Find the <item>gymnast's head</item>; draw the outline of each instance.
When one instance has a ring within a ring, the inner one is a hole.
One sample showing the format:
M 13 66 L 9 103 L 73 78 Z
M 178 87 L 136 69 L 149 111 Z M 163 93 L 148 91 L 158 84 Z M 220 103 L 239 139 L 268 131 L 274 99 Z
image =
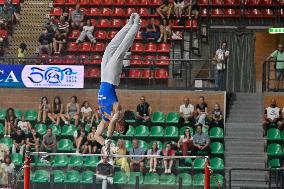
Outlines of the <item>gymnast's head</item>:
M 115 126 L 115 131 L 119 132 L 121 134 L 125 135 L 127 132 L 129 128 L 129 124 L 123 119 L 119 121 L 118 121 Z

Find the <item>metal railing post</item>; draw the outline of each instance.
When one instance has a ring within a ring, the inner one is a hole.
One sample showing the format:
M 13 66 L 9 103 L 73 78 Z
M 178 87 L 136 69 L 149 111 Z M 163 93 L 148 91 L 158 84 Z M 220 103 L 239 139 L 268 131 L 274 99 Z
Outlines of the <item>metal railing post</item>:
M 180 176 L 178 181 L 179 189 L 182 189 L 182 178 Z
M 229 169 L 229 189 L 231 189 L 231 173 L 232 169 Z
M 96 189 L 96 175 L 94 173 L 93 178 L 93 188 Z
M 139 189 L 139 176 L 136 176 L 135 179 L 135 189 Z
M 54 188 L 54 174 L 50 174 L 50 187 L 49 185 L 50 189 L 52 189 Z

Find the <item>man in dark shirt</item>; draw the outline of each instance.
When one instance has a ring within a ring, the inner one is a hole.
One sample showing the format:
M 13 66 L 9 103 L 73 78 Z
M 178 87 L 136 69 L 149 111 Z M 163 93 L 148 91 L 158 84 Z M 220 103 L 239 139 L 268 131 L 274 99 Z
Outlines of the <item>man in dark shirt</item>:
M 45 53 L 50 54 L 52 51 L 52 40 L 53 40 L 51 35 L 49 34 L 47 29 L 44 29 L 42 34 L 40 36 L 38 40 L 39 44 L 39 50 L 40 54 L 47 54 Z
M 146 31 L 142 32 L 142 38 L 146 41 L 150 38 L 154 39 L 156 41 L 158 40 L 160 36 L 160 32 L 159 28 L 155 23 L 155 19 L 153 18 L 152 17 L 150 22 L 150 20 L 148 20 L 148 24 L 146 28 Z
M 40 151 L 39 150 L 39 139 L 40 137 L 38 133 L 37 134 L 35 128 L 32 128 L 30 133 L 26 135 L 26 150 L 29 151 L 30 149 L 30 147 L 34 147 L 36 152 Z
M 107 183 L 113 184 L 113 177 L 114 170 L 113 166 L 109 163 L 108 162 L 108 158 L 107 156 L 103 156 L 102 158 L 102 162 L 97 165 L 96 170 L 96 179 L 98 180 L 102 180 L 102 189 L 107 189 Z
M 17 128 L 16 133 L 13 134 L 12 137 L 13 140 L 12 153 L 16 153 L 17 149 L 18 150 L 21 152 L 19 153 L 23 155 L 23 154 L 25 146 L 25 135 L 21 130 L 20 128 Z
M 137 125 L 141 125 L 144 122 L 146 122 L 146 125 L 150 126 L 151 122 L 151 117 L 150 119 L 151 112 L 152 110 L 150 105 L 146 101 L 145 96 L 141 96 L 140 99 L 141 102 L 137 105 L 136 119 L 136 123 Z
M 205 125 L 205 121 L 208 114 L 208 110 L 206 102 L 204 101 L 204 97 L 202 96 L 200 96 L 200 100 L 199 104 L 196 105 L 197 114 L 196 121 L 197 119 L 197 124 Z

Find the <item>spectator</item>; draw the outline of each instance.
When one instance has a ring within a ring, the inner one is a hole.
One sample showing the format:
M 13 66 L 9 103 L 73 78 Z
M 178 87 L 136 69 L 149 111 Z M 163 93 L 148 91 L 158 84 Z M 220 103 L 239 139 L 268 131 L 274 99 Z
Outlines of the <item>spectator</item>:
M 69 22 L 71 14 L 70 16 L 69 12 L 69 8 L 67 7 L 65 7 L 61 16 L 62 17 L 63 16 L 64 17 L 64 21 L 67 22 Z
M 147 151 L 147 155 L 159 155 L 161 154 L 161 150 L 158 149 L 158 146 L 156 141 L 154 141 L 152 145 L 152 148 Z M 149 172 L 156 172 L 156 168 L 158 163 L 158 159 L 154 157 L 150 157 L 149 160 L 150 168 Z
M 103 161 L 97 165 L 96 170 L 96 179 L 101 180 L 102 180 L 102 189 L 105 189 L 109 188 L 107 186 L 108 183 L 113 184 L 113 176 L 114 170 L 113 166 L 109 163 L 108 162 L 108 158 L 107 156 L 103 156 L 102 159 Z
M 5 135 L 3 136 L 7 136 L 10 137 L 11 133 L 12 130 L 14 132 L 16 130 L 17 124 L 17 117 L 15 116 L 14 109 L 12 108 L 8 108 L 6 112 L 5 121 Z
M 0 14 L 0 26 L 2 29 L 6 29 L 7 31 L 9 24 L 10 26 L 13 22 L 13 16 L 11 12 L 5 4 L 3 7 L 3 10 Z
M 283 124 L 282 121 L 281 110 L 276 104 L 276 100 L 274 99 L 272 99 L 270 106 L 265 109 L 264 115 L 263 128 L 265 132 L 268 128 L 269 124 L 273 123 L 273 124 L 277 125 L 278 129 L 282 129 Z
M 197 113 L 197 118 L 196 116 L 197 124 L 205 125 L 205 121 L 208 114 L 208 111 L 207 104 L 204 100 L 204 97 L 202 96 L 200 96 L 200 100 L 199 104 L 196 105 Z
M 129 177 L 130 173 L 130 169 L 129 164 L 126 157 L 116 157 L 115 160 L 116 165 L 120 166 L 122 171 L 124 171 Z M 123 140 L 122 139 L 118 139 L 117 144 L 118 147 L 117 152 L 118 155 L 127 155 L 128 153 L 127 149 L 125 148 L 125 144 Z
M 4 161 L 5 156 L 11 155 L 10 154 L 10 150 L 8 146 L 6 145 L 8 144 L 0 143 L 0 163 Z
M 24 63 L 24 59 L 26 58 L 27 52 L 27 45 L 25 43 L 21 43 L 18 49 L 18 56 L 17 56 L 19 60 L 20 63 Z
M 132 157 L 130 160 L 130 168 L 132 172 L 136 169 L 133 168 L 138 165 L 140 169 L 140 172 L 143 173 L 144 173 L 144 159 L 146 158 L 142 157 Z M 137 139 L 133 139 L 132 142 L 132 149 L 130 151 L 130 155 L 144 155 L 144 153 L 145 153 L 143 149 L 138 146 L 138 141 Z
M 88 134 L 84 127 L 85 126 L 80 126 L 79 130 L 75 131 L 74 136 L 74 140 L 76 147 L 76 153 L 80 153 L 81 150 L 84 155 L 86 153 L 88 149 L 87 144 L 87 136 Z
M 63 34 L 59 32 L 61 31 L 57 30 L 56 29 L 55 34 L 53 40 L 53 44 L 54 54 L 60 54 L 63 48 L 65 43 L 66 43 L 66 36 Z
M 267 59 L 267 61 L 270 61 L 271 59 L 275 60 L 275 65 L 274 67 L 276 71 L 276 80 L 277 78 L 276 88 L 277 92 L 279 89 L 280 81 L 283 82 L 284 78 L 284 55 L 283 46 L 282 44 L 278 44 L 278 49 L 273 52 Z
M 84 13 L 80 10 L 80 6 L 81 5 L 77 4 L 75 10 L 71 12 L 71 24 L 73 28 L 82 28 L 83 26 Z
M 91 127 L 91 132 L 89 133 L 87 137 L 88 145 L 88 150 L 89 154 L 94 153 L 96 153 L 97 150 L 101 148 L 101 146 L 96 140 L 95 134 L 96 132 L 96 127 L 94 126 Z
M 50 19 L 47 20 L 44 26 L 44 27 L 47 31 L 49 36 L 52 38 L 54 37 L 54 33 L 56 29 L 57 31 L 58 27 L 58 19 L 57 19 L 53 16 L 51 16 Z
M 61 34 L 65 37 L 66 40 L 67 36 L 67 35 L 69 31 L 69 23 L 65 21 L 65 17 L 64 16 L 60 16 L 60 20 L 58 24 L 58 29 Z
M 36 131 L 35 128 L 32 128 L 30 133 L 26 135 L 26 151 L 32 150 L 29 148 L 34 147 L 36 152 L 39 152 L 39 148 L 40 136 Z
M 146 102 L 145 96 L 141 96 L 140 98 L 140 102 L 137 106 L 136 119 L 136 124 L 141 126 L 142 122 L 146 122 L 146 123 L 149 127 L 151 124 L 151 118 L 150 118 L 152 111 L 152 109 L 148 102 Z
M 5 188 L 8 187 L 8 184 L 9 186 L 12 180 L 12 177 L 14 173 L 15 166 L 12 161 L 10 156 L 6 156 L 4 161 L 1 165 L 1 167 L 4 173 L 2 175 L 2 180 Z
M 212 113 L 212 122 L 218 125 L 218 126 L 222 126 L 223 124 L 223 116 L 222 112 L 218 103 L 215 103 L 213 112 Z
M 56 136 L 52 133 L 52 129 L 48 127 L 47 132 L 43 137 L 41 148 L 41 151 L 45 152 L 50 151 L 52 151 L 54 154 L 56 151 Z
M 60 124 L 60 120 L 63 116 L 62 117 L 63 111 L 63 105 L 59 96 L 55 96 L 54 99 L 51 110 L 50 114 L 49 112 L 48 115 L 49 119 L 51 120 L 54 125 L 58 126 Z
M 178 22 L 179 22 L 182 16 L 183 11 L 184 7 L 184 1 L 182 0 L 174 0 L 174 11 L 175 15 L 178 20 Z
M 164 157 L 163 161 L 165 169 L 164 173 L 167 174 L 167 173 L 171 173 L 171 169 L 173 164 L 173 159 L 170 157 Z M 175 152 L 172 148 L 172 143 L 170 142 L 166 144 L 166 148 L 165 149 L 164 148 L 162 152 L 164 156 L 175 156 Z
M 179 125 L 183 125 L 185 123 L 191 123 L 193 126 L 195 122 L 194 117 L 194 107 L 191 103 L 190 105 L 190 101 L 188 97 L 187 97 L 185 98 L 184 99 L 184 104 L 181 105 L 179 111 L 180 116 L 179 121 Z
M 198 124 L 196 129 L 196 133 L 193 137 L 193 147 L 192 154 L 195 155 L 200 151 L 205 152 L 206 152 L 206 154 L 210 155 L 210 150 L 209 146 L 210 144 L 210 140 L 209 136 L 205 133 L 202 132 L 202 125 L 200 124 Z
M 168 1 L 170 0 L 164 0 L 162 5 L 157 8 L 157 12 L 161 17 L 163 19 L 170 19 L 170 18 L 172 11 L 173 8 L 173 4 Z
M 70 101 L 67 105 L 67 109 L 63 119 L 66 118 L 65 123 L 66 124 L 70 123 L 70 122 L 73 118 L 75 121 L 75 126 L 78 126 L 79 120 L 80 107 L 78 101 L 77 97 L 76 96 L 72 96 L 71 99 L 71 103 Z
M 221 43 L 221 48 L 217 50 L 215 54 L 214 61 L 216 62 L 215 77 L 215 87 L 219 89 L 224 89 L 225 85 L 224 81 L 225 77 L 226 69 L 227 60 L 229 56 L 229 52 L 227 48 L 227 41 L 226 43 L 225 41 Z
M 144 32 L 142 32 L 142 36 L 143 40 L 148 41 L 149 37 L 150 39 L 153 38 L 154 38 L 155 42 L 156 41 L 159 39 L 160 35 L 160 30 L 158 26 L 156 25 L 155 20 L 154 18 L 151 18 L 151 22 L 149 18 L 148 23 L 148 24 L 146 28 L 146 31 Z
M 46 122 L 47 117 L 48 113 L 49 112 L 51 108 L 50 109 L 50 105 L 46 96 L 45 96 L 41 98 L 41 101 L 38 107 L 38 111 L 37 122 L 41 122 L 45 124 Z
M 39 50 L 40 54 L 50 54 L 52 51 L 52 36 L 49 34 L 47 29 L 44 29 L 40 36 L 38 40 L 39 44 Z
M 85 26 L 83 26 L 83 28 L 82 32 L 81 32 L 79 37 L 76 41 L 76 43 L 80 43 L 84 41 L 86 37 L 87 36 L 91 43 L 94 43 L 92 44 L 96 43 L 96 40 L 93 35 L 94 30 L 94 26 L 92 26 L 91 21 L 92 20 L 88 19 Z
M 193 141 L 191 140 L 193 140 L 191 136 L 190 129 L 188 128 L 186 128 L 183 135 L 181 136 L 180 137 L 180 138 L 177 144 L 177 147 L 181 149 L 182 153 L 183 156 L 187 156 L 188 155 L 188 151 L 191 150 L 192 150 L 193 145 Z
M 27 134 L 30 133 L 31 129 L 31 125 L 30 122 L 26 121 L 25 119 L 25 115 L 23 114 L 21 119 L 18 123 L 18 128 L 19 128 L 25 133 L 23 134 Z
M 16 134 L 15 132 L 12 136 L 13 142 L 12 149 L 12 153 L 18 153 L 15 151 L 19 150 L 19 152 L 22 156 L 25 148 L 25 138 L 26 140 L 24 132 L 20 130 L 22 129 L 18 128 L 17 129 Z
M 198 17 L 199 12 L 198 9 L 199 11 L 197 0 L 184 0 L 184 11 L 188 13 L 186 15 L 190 18 L 188 19 L 192 19 L 192 15 L 194 18 L 195 19 L 199 18 Z
M 88 101 L 84 101 L 81 107 L 82 120 L 80 121 L 83 123 L 87 122 L 88 124 L 92 125 L 93 119 L 94 118 L 92 114 L 92 108 L 90 106 Z
M 170 37 L 172 33 L 171 29 L 171 25 L 168 19 L 164 18 L 162 21 L 162 23 L 160 25 L 160 38 L 156 41 L 160 43 L 162 40 L 163 38 L 164 43 L 166 43 L 168 38 L 169 37 Z

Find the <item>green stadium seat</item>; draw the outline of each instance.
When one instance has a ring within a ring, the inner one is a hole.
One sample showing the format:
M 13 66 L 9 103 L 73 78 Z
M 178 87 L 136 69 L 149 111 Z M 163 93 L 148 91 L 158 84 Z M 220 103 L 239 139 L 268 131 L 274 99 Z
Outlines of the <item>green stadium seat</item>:
M 220 174 L 212 174 L 214 175 L 210 175 L 210 187 L 215 188 L 223 188 L 224 182 L 224 177 Z
M 83 167 L 90 168 L 96 168 L 97 164 L 99 161 L 99 160 L 98 156 L 86 156 L 85 160 L 83 164 Z
M 30 109 L 26 111 L 25 114 L 25 120 L 30 121 L 35 121 L 37 118 L 37 114 L 38 114 L 36 110 L 32 109 Z
M 4 126 L 1 122 L 0 124 L 0 135 L 3 135 L 4 133 Z
M 167 121 L 166 119 L 167 124 L 177 125 L 179 121 L 180 116 L 179 113 L 175 112 L 169 112 L 167 116 Z
M 71 167 L 82 167 L 83 163 L 83 157 L 82 156 L 78 156 L 74 155 L 75 156 L 71 156 L 68 166 Z
M 203 158 L 196 158 L 193 163 L 194 170 L 204 170 L 205 164 L 205 159 Z
M 188 128 L 189 128 L 191 136 L 193 136 L 193 128 L 191 127 L 185 126 L 180 129 L 180 133 L 178 134 L 183 135 L 184 135 L 185 129 Z
M 274 141 L 280 141 L 282 140 L 281 135 L 281 133 L 279 129 L 273 128 L 271 128 L 267 130 L 267 139 L 269 142 Z
M 210 160 L 210 165 L 212 170 L 215 171 L 223 171 L 224 169 L 224 160 L 218 157 L 216 157 L 211 159 Z
M 281 137 L 283 141 L 284 139 L 284 130 L 281 131 Z
M 201 174 L 195 174 L 193 177 L 193 185 L 199 187 L 204 186 L 204 174 L 200 173 Z
M 208 134 L 209 136 L 208 130 L 209 132 L 209 127 L 207 126 L 203 126 L 202 128 L 202 132 Z
M 63 183 L 65 179 L 65 175 L 63 171 L 61 170 L 53 170 L 52 173 L 54 177 L 54 183 Z
M 127 184 L 127 179 L 128 179 L 126 174 L 125 173 L 125 172 L 120 171 L 116 171 L 114 175 L 113 180 L 114 184 Z
M 31 163 L 31 166 L 42 167 L 50 167 L 51 165 L 50 161 L 44 161 L 40 160 L 40 156 L 38 155 L 33 156 L 34 158 L 34 162 Z
M 173 138 L 177 139 L 179 137 L 178 128 L 174 126 L 168 126 L 165 128 L 165 132 L 164 137 L 167 138 Z
M 131 125 L 129 125 L 129 128 L 126 134 L 124 135 L 120 135 L 120 137 L 133 137 L 135 132 L 135 130 L 133 126 Z
M 144 178 L 144 185 L 159 185 L 159 175 L 156 173 L 146 173 L 145 177 Z
M 150 135 L 148 136 L 155 138 L 163 137 L 164 135 L 164 130 L 162 126 L 152 126 L 150 133 Z
M 62 129 L 61 136 L 63 138 L 73 138 L 74 133 L 76 129 L 77 128 L 73 125 L 72 124 L 68 125 L 64 125 Z
M 13 142 L 12 139 L 7 137 L 4 137 L 0 139 L 0 143 L 6 144 L 9 148 L 13 148 L 12 147 Z
M 19 109 L 14 109 L 15 115 L 18 119 L 21 119 L 22 113 L 23 112 Z
M 63 167 L 67 166 L 68 162 L 68 157 L 65 155 L 59 155 L 55 156 L 55 157 L 52 163 L 52 167 Z
M 183 179 L 182 180 L 182 186 L 191 186 L 192 184 L 192 179 L 190 174 L 186 173 L 181 173 L 177 175 L 177 186 L 179 183 L 179 178 Z
M 139 178 L 139 185 L 142 185 L 144 181 L 143 176 L 141 172 L 130 172 L 130 174 L 128 184 L 131 185 L 135 185 L 136 181 L 136 176 L 140 177 Z
M 85 184 L 93 184 L 93 178 L 94 172 L 92 171 L 84 171 L 81 176 L 81 178 L 80 183 Z
M 211 145 L 211 154 L 214 155 L 223 155 L 224 153 L 224 147 L 222 143 L 218 142 L 213 142 Z
M 42 136 L 46 134 L 47 129 L 45 124 L 41 123 L 37 123 L 35 126 L 36 132 L 40 134 Z
M 57 136 L 61 134 L 61 130 L 60 126 L 56 126 L 52 124 L 50 125 L 48 126 L 50 127 L 47 127 L 52 129 L 52 133 L 56 135 Z
M 23 161 L 23 155 L 18 153 L 12 153 L 11 155 L 11 159 L 15 166 L 16 165 L 20 165 Z
M 186 158 L 184 159 L 185 160 L 181 159 L 180 162 L 184 161 L 184 164 L 179 164 L 178 169 L 181 170 L 185 170 L 183 171 L 187 170 L 191 170 L 192 168 L 193 163 L 191 158 Z
M 172 186 L 176 185 L 176 176 L 172 174 L 161 174 L 159 182 L 160 182 L 160 185 L 165 186 Z
M 151 122 L 154 124 L 164 124 L 166 120 L 165 118 L 165 114 L 162 112 L 154 112 L 151 116 Z
M 222 128 L 218 127 L 214 127 L 210 130 L 210 134 L 209 135 L 211 139 L 223 139 L 224 137 L 224 133 Z
M 0 121 L 4 121 L 6 116 L 6 113 L 7 109 L 5 108 L 0 108 Z
M 268 163 L 270 169 L 271 168 L 280 168 L 281 164 L 280 165 L 280 160 L 278 159 L 270 159 Z
M 132 142 L 129 140 L 124 140 L 125 146 L 125 148 L 129 151 L 131 148 L 132 150 Z
M 66 183 L 80 183 L 81 177 L 80 173 L 76 170 L 68 170 L 70 171 L 66 171 L 66 177 L 64 181 Z
M 34 173 L 34 175 L 35 176 L 31 177 L 31 182 L 34 183 L 49 183 L 49 177 L 50 179 L 48 171 L 44 170 L 36 170 Z
M 71 140 L 69 139 L 61 139 L 58 144 L 57 149 L 58 152 L 70 152 L 74 151 L 73 146 L 73 144 Z
M 157 142 L 158 149 L 161 150 L 162 150 L 163 146 L 162 142 L 160 141 L 155 141 L 156 142 Z M 152 141 L 150 141 L 148 147 L 148 149 L 151 149 L 154 141 Z
M 141 140 L 139 140 L 138 143 L 139 143 L 139 147 L 144 149 L 145 153 L 147 151 L 148 147 L 147 143 L 145 141 Z
M 274 144 L 269 144 L 267 147 L 267 154 L 270 158 L 272 156 L 276 157 L 274 156 L 280 157 L 282 154 L 282 149 L 280 144 L 272 143 Z
M 125 121 L 129 123 L 135 123 L 136 121 L 136 117 L 134 112 L 130 110 L 126 110 L 124 116 Z
M 149 135 L 149 128 L 148 127 L 144 125 L 139 125 L 141 126 L 136 127 L 135 132 L 135 137 L 148 137 Z

